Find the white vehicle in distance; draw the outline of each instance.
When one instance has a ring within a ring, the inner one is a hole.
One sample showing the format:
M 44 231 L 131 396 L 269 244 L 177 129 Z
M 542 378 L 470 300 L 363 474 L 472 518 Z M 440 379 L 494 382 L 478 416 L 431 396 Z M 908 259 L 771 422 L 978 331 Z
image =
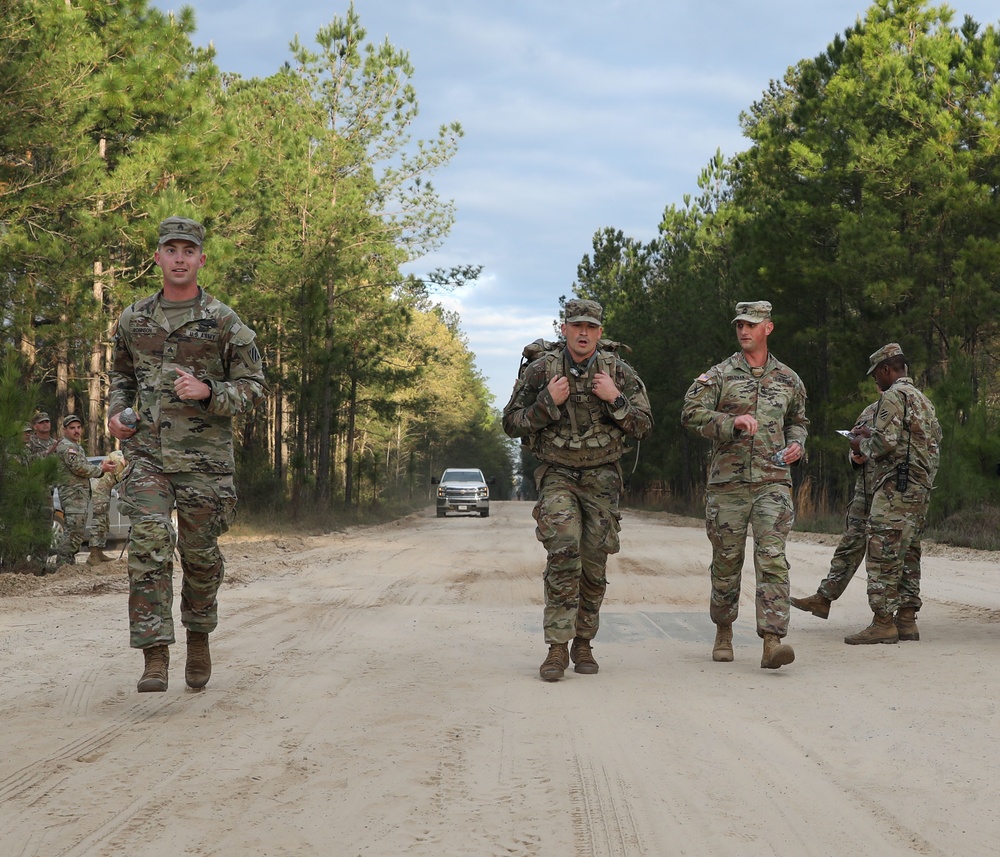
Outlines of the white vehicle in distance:
M 445 517 L 448 511 L 478 514 L 482 517 L 489 517 L 489 486 L 495 484 L 495 478 L 486 481 L 481 470 L 474 468 L 447 468 L 439 479 L 432 476 L 431 483 L 437 486 L 437 517 Z

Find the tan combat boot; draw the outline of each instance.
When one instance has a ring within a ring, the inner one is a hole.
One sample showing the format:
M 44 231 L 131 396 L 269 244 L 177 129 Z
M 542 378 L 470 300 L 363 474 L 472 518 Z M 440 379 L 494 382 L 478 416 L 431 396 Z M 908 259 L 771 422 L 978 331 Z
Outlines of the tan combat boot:
M 185 670 L 185 679 L 188 686 L 195 689 L 203 688 L 209 681 L 211 674 L 211 661 L 208 637 L 208 633 L 198 632 L 187 630 L 187 656 Z
M 100 548 L 91 549 L 86 562 L 87 565 L 94 566 L 113 561 L 111 557 L 105 555 Z
M 143 653 L 145 662 L 144 671 L 137 685 L 138 692 L 162 692 L 167 690 L 168 683 L 169 649 L 167 645 L 160 644 L 143 649 Z
M 851 645 L 872 644 L 884 643 L 889 644 L 899 643 L 899 636 L 893 615 L 883 617 L 873 614 L 873 621 L 867 628 L 853 635 L 844 638 L 844 642 Z
M 712 655 L 713 661 L 720 662 L 732 662 L 734 658 L 732 643 L 733 636 L 732 625 L 727 623 L 718 623 Z
M 895 619 L 895 623 L 899 641 L 919 641 L 919 633 L 916 621 L 916 609 L 912 607 L 907 607 L 898 609 Z
M 546 681 L 555 681 L 563 678 L 565 670 L 569 665 L 570 660 L 567 643 L 550 644 L 548 655 L 540 667 L 539 672 L 542 679 Z
M 763 640 L 763 651 L 761 663 L 761 668 L 776 669 L 793 662 L 795 657 L 793 648 L 789 645 L 783 643 L 776 633 L 764 633 Z
M 593 656 L 591 645 L 591 641 L 580 637 L 575 637 L 570 650 L 570 655 L 574 665 L 575 672 L 582 674 L 596 674 L 599 670 L 599 666 Z
M 790 598 L 790 604 L 798 609 L 812 613 L 813 615 L 823 619 L 827 619 L 830 611 L 831 600 L 818 592 L 806 598 Z

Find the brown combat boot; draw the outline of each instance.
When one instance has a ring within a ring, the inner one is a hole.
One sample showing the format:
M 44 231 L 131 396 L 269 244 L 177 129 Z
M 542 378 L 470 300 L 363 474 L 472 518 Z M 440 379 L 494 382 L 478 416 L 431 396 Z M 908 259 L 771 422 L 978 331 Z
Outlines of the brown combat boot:
M 727 623 L 718 623 L 712 655 L 713 661 L 720 662 L 732 662 L 734 658 L 732 643 L 733 636 L 732 625 Z
M 555 681 L 563 678 L 565 670 L 569 665 L 570 660 L 567 643 L 555 644 L 549 645 L 549 651 L 539 670 L 541 678 L 546 681 Z
M 898 610 L 895 619 L 895 623 L 899 641 L 919 641 L 919 633 L 916 621 L 916 609 L 912 607 L 905 607 Z
M 806 598 L 790 598 L 791 605 L 801 610 L 812 613 L 813 615 L 823 619 L 827 619 L 830 611 L 831 600 L 818 592 Z
M 570 655 L 574 665 L 575 672 L 582 674 L 596 674 L 599 670 L 599 666 L 593 656 L 591 645 L 591 641 L 580 637 L 575 637 L 570 650 Z
M 145 662 L 144 671 L 137 685 L 138 692 L 163 692 L 167 690 L 168 683 L 169 649 L 164 643 L 143 649 L 143 653 Z
M 889 644 L 899 643 L 899 636 L 893 615 L 883 617 L 873 614 L 873 621 L 867 628 L 853 635 L 844 638 L 844 642 L 851 645 L 872 644 L 884 643 Z
M 777 634 L 771 633 L 765 633 L 763 637 L 763 653 L 761 663 L 761 668 L 776 669 L 793 662 L 795 657 L 793 648 L 788 644 L 783 644 Z
M 100 548 L 91 549 L 86 562 L 87 565 L 94 566 L 113 561 L 112 557 L 105 555 Z
M 187 656 L 185 670 L 185 680 L 188 686 L 194 689 L 203 688 L 209 681 L 211 674 L 211 661 L 208 637 L 208 633 L 198 632 L 187 630 Z

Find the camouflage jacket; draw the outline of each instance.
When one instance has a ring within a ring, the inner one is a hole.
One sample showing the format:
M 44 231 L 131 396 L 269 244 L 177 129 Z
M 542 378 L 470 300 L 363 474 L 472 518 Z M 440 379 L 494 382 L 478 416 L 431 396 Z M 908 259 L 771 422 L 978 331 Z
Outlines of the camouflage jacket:
M 56 446 L 55 453 L 59 461 L 59 468 L 55 484 L 60 488 L 71 487 L 85 487 L 89 493 L 90 487 L 90 479 L 102 476 L 102 470 L 100 465 L 90 463 L 83 447 L 67 438 L 62 438 Z
M 911 378 L 903 377 L 897 379 L 880 398 L 871 437 L 861 439 L 860 452 L 874 463 L 874 487 L 877 491 L 890 477 L 894 477 L 900 464 L 909 459 L 909 483 L 931 490 L 940 461 L 940 448 L 942 433 L 933 405 L 925 395 L 914 386 Z
M 40 438 L 32 432 L 29 437 L 27 444 L 28 455 L 31 459 L 40 458 L 53 453 L 58 442 L 57 440 L 51 437 L 44 440 Z
M 611 352 L 598 350 L 586 373 L 580 376 L 569 374 L 565 349 L 558 354 L 546 354 L 530 363 L 515 384 L 511 397 L 503 411 L 503 428 L 508 436 L 524 438 L 540 461 L 572 467 L 590 467 L 617 461 L 625 451 L 623 437 L 643 440 L 652 432 L 653 418 L 643 382 L 631 367 Z M 619 410 L 612 410 L 612 404 L 599 399 L 592 391 L 593 378 L 597 371 L 606 371 L 628 402 Z M 562 406 L 557 406 L 548 390 L 549 379 L 558 376 L 569 377 L 571 395 Z
M 233 473 L 234 467 L 232 416 L 251 410 L 264 398 L 265 386 L 261 356 L 255 344 L 255 332 L 242 323 L 234 311 L 199 288 L 198 301 L 180 322 L 172 328 L 160 306 L 161 292 L 136 302 L 122 313 L 115 336 L 110 388 L 110 417 L 131 406 L 139 413 L 138 432 L 122 444 L 128 462 L 143 461 L 164 472 Z M 188 372 L 211 387 L 212 395 L 205 401 L 180 400 L 173 391 L 178 368 Z
M 806 393 L 805 386 L 796 373 L 769 354 L 765 365 L 758 370 L 759 378 L 740 351 L 696 378 L 686 393 L 680 420 L 684 427 L 713 441 L 713 449 L 708 478 L 708 484 L 778 482 L 791 483 L 789 466 L 774 463 L 770 457 L 794 441 L 805 448 L 808 420 L 805 415 Z M 755 436 L 738 430 L 734 426 L 736 417 L 748 413 L 758 421 L 759 427 Z
M 871 498 L 875 488 L 875 479 L 876 475 L 874 462 L 866 458 L 864 462 L 858 465 L 854 460 L 852 451 L 848 451 L 848 458 L 851 465 L 857 473 L 855 485 L 855 497 L 859 492 L 865 496 L 866 504 L 870 506 Z M 857 429 L 866 425 L 869 429 L 873 427 L 878 408 L 878 400 L 866 406 L 855 421 L 853 429 Z

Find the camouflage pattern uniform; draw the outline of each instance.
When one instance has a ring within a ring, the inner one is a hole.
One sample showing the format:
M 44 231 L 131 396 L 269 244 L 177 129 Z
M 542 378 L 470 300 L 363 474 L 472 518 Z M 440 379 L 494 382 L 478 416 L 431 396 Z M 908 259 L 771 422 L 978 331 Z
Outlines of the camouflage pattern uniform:
M 753 527 L 756 582 L 756 620 L 758 636 L 770 633 L 785 637 L 789 619 L 789 566 L 785 556 L 785 543 L 794 521 L 789 465 L 772 462 L 772 456 L 795 441 L 804 449 L 808 423 L 805 413 L 806 389 L 796 373 L 769 354 L 764 367 L 751 367 L 741 351 L 699 376 L 687 390 L 681 416 L 682 426 L 714 441 L 706 497 L 706 528 L 712 547 L 710 616 L 717 625 L 732 624 L 738 616 L 741 579 L 748 526 Z M 754 436 L 733 427 L 736 416 L 751 414 L 760 424 Z
M 109 527 L 110 503 L 111 493 L 120 480 L 125 468 L 125 460 L 121 451 L 115 450 L 107 456 L 115 465 L 115 469 L 104 473 L 99 478 L 91 479 L 91 532 L 89 542 L 90 550 L 101 550 L 106 546 Z
M 54 453 L 57 441 L 52 438 L 43 439 L 33 432 L 27 440 L 27 449 L 30 456 L 33 459 L 41 458 L 47 455 Z
M 217 627 L 217 593 L 225 573 L 217 538 L 229 528 L 236 509 L 232 417 L 254 408 L 264 397 L 264 376 L 254 331 L 244 325 L 233 310 L 199 289 L 196 300 L 165 307 L 161 291 L 136 303 L 122 313 L 115 338 L 109 411 L 112 417 L 131 405 L 140 415 L 136 434 L 122 443 L 128 464 L 119 487 L 119 504 L 132 523 L 129 541 L 130 615 L 130 645 L 138 649 L 175 642 L 172 608 L 173 549 L 178 546 L 182 564 L 181 621 L 190 631 L 210 633 Z M 211 387 L 211 397 L 204 401 L 181 401 L 173 391 L 178 369 L 186 370 Z M 178 529 L 175 534 L 170 514 L 176 504 Z
M 874 490 L 867 528 L 867 564 L 869 605 L 878 617 L 892 616 L 900 607 L 921 608 L 919 552 L 932 488 L 940 460 L 941 429 L 932 404 L 907 376 L 895 380 L 880 398 L 870 437 L 860 440 L 860 451 L 872 462 Z M 902 492 L 897 484 L 898 466 L 907 460 L 910 464 L 906 488 Z
M 83 542 L 91 488 L 90 478 L 102 475 L 101 465 L 89 463 L 84 448 L 68 438 L 62 438 L 56 446 L 55 452 L 60 464 L 56 485 L 58 489 L 60 502 L 65 518 L 62 536 L 56 548 L 58 564 L 74 564 L 76 554 L 80 549 Z
M 503 413 L 503 427 L 508 436 L 524 438 L 541 464 L 534 475 L 539 498 L 532 511 L 537 524 L 536 535 L 548 551 L 544 582 L 545 609 L 542 617 L 546 644 L 568 643 L 576 637 L 592 641 L 599 627 L 599 613 L 607 585 L 605 569 L 608 555 L 619 552 L 620 513 L 618 505 L 623 481 L 619 460 L 625 451 L 624 437 L 642 440 L 651 433 L 653 421 L 645 387 L 635 371 L 614 354 L 599 347 L 586 369 L 575 374 L 573 362 L 565 348 L 557 353 L 549 353 L 531 362 L 516 383 Z M 593 394 L 593 377 L 599 370 L 608 373 L 627 401 L 619 410 Z M 563 375 L 570 380 L 570 398 L 559 407 L 555 404 L 547 388 L 550 378 Z M 573 300 L 567 303 L 567 315 L 573 304 L 598 304 Z
M 31 431 L 26 444 L 29 457 L 32 459 L 39 459 L 49 455 L 54 454 L 58 439 L 50 436 L 44 439 L 36 433 L 35 428 L 39 423 L 47 421 L 51 424 L 51 420 L 46 412 L 37 412 L 31 420 L 30 425 Z
M 858 471 L 852 497 L 847 508 L 845 529 L 835 549 L 827 576 L 820 583 L 816 591 L 831 601 L 840 599 L 865 557 L 867 546 L 867 528 L 875 482 L 874 464 L 867 458 L 863 464 L 856 464 L 848 454 L 852 467 Z M 919 584 L 921 556 L 921 548 L 919 539 L 912 544 L 905 557 L 903 577 L 908 580 L 915 579 Z M 855 422 L 854 428 L 863 426 L 872 427 L 878 406 L 877 401 L 866 406 Z

